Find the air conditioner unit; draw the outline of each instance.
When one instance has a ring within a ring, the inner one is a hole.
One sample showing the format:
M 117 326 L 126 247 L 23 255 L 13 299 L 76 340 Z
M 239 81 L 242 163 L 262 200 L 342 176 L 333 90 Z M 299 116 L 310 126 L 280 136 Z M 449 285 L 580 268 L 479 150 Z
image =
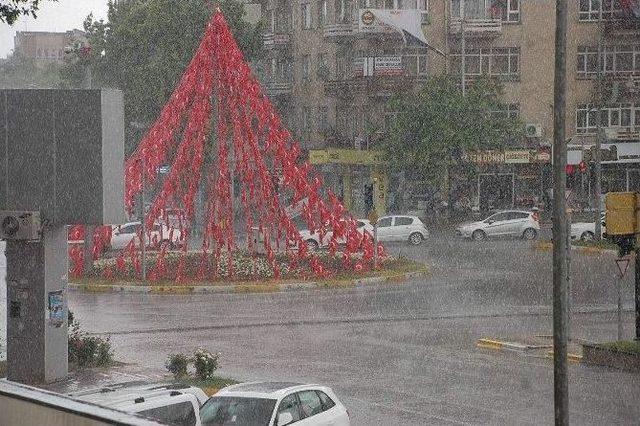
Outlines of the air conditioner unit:
M 525 125 L 525 133 L 527 137 L 532 138 L 541 137 L 542 135 L 542 125 L 530 123 Z
M 36 211 L 0 211 L 0 240 L 39 240 L 41 235 L 41 227 L 40 212 Z

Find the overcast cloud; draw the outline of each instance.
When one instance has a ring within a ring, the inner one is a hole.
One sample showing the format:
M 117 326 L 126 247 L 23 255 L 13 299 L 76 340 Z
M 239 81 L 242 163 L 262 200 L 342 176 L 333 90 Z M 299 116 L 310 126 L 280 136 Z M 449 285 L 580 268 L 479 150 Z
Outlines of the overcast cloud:
M 63 32 L 75 28 L 82 29 L 83 20 L 92 12 L 97 19 L 106 18 L 107 12 L 107 0 L 60 0 L 57 2 L 53 2 L 46 0 L 41 0 L 41 4 L 37 19 L 26 17 L 21 17 L 12 27 L 0 22 L 0 57 L 5 58 L 10 54 L 14 47 L 14 36 L 17 31 L 44 31 Z

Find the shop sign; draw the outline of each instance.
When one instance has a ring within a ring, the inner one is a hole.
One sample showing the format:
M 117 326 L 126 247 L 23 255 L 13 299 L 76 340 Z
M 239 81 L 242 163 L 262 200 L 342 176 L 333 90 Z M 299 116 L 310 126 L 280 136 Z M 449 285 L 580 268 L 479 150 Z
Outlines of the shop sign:
M 550 162 L 551 158 L 549 151 L 521 150 L 507 150 L 503 151 L 493 150 L 488 150 L 486 151 L 482 151 L 465 153 L 462 157 L 462 161 L 478 164 L 520 164 L 543 163 Z
M 309 160 L 311 164 L 340 164 L 363 165 L 379 165 L 386 164 L 385 155 L 384 151 L 364 150 L 336 149 L 323 149 L 319 150 L 309 150 Z
M 527 150 L 509 150 L 504 152 L 504 162 L 508 164 L 514 164 L 518 163 L 523 164 L 528 164 L 531 159 L 531 152 Z
M 602 144 L 600 153 L 602 163 L 605 164 L 640 163 L 640 143 L 621 142 L 613 144 Z M 582 148 L 574 147 L 568 149 L 568 163 L 576 165 L 582 162 L 595 162 L 596 149 L 593 145 Z

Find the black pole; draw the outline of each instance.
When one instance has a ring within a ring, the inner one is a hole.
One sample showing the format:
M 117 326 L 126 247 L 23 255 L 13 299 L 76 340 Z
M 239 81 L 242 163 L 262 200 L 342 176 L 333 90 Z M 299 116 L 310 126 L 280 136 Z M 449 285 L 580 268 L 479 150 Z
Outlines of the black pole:
M 567 158 L 565 134 L 566 92 L 566 38 L 567 16 L 567 0 L 556 0 L 555 56 L 554 93 L 554 130 L 553 153 L 553 258 L 553 334 L 554 356 L 554 400 L 555 426 L 569 425 L 568 381 L 567 358 L 568 322 L 568 240 L 567 236 L 568 228 L 565 196 L 566 190 L 566 164 Z
M 635 339 L 640 342 L 640 249 L 636 250 L 635 273 L 635 331 L 636 329 Z

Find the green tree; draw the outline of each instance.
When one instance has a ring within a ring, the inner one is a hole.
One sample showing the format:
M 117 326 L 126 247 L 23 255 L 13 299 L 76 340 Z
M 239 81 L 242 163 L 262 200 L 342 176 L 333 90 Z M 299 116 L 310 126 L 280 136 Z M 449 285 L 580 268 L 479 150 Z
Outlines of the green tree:
M 87 76 L 87 68 L 91 70 L 93 87 L 110 87 L 123 89 L 125 97 L 125 119 L 127 124 L 139 122 L 143 126 L 127 125 L 127 152 L 131 152 L 142 136 L 145 126 L 153 122 L 173 91 L 203 36 L 205 27 L 213 12 L 210 1 L 204 0 L 156 0 L 133 1 L 117 4 L 110 2 L 107 22 L 94 20 L 92 16 L 88 17 L 84 25 L 90 48 L 70 60 L 63 72 L 63 78 L 67 85 L 73 87 L 83 86 Z M 260 53 L 262 42 L 260 25 L 251 25 L 245 21 L 244 5 L 239 0 L 220 0 L 219 5 L 247 59 L 253 59 Z
M 442 185 L 447 178 L 449 168 L 463 165 L 463 154 L 468 151 L 494 149 L 517 145 L 523 135 L 523 127 L 520 121 L 495 112 L 500 110 L 501 86 L 493 79 L 478 79 L 463 95 L 455 80 L 450 75 L 433 76 L 416 92 L 406 96 L 394 98 L 391 102 L 391 108 L 399 114 L 386 140 L 385 148 L 388 152 L 392 168 L 411 172 L 421 179 L 429 182 L 438 187 Z
M 0 88 L 56 88 L 60 83 L 60 65 L 55 63 L 42 64 L 38 65 L 34 59 L 24 57 L 18 54 L 13 54 L 5 60 L 0 60 Z
M 40 0 L 2 0 L 0 3 L 0 21 L 11 25 L 22 15 L 30 15 L 36 19 L 39 6 Z M 51 0 L 56 1 L 58 0 Z

